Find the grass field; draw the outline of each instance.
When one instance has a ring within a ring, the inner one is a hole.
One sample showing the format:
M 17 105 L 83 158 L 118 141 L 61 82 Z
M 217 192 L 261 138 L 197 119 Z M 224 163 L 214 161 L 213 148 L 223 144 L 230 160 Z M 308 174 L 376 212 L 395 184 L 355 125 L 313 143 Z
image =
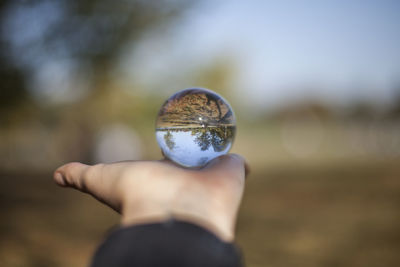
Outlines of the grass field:
M 247 267 L 266 266 L 400 266 L 400 164 L 385 162 L 365 162 L 354 164 L 288 165 L 254 168 L 247 181 L 247 186 L 239 217 L 237 232 L 237 242 L 243 251 Z M 53 184 L 50 172 L 31 174 L 32 173 L 0 173 L 0 196 L 2 212 L 0 223 L 0 266 L 8 267 L 27 266 L 86 266 L 97 245 L 118 222 L 118 216 L 108 208 L 103 206 L 89 196 L 74 191 L 60 188 Z

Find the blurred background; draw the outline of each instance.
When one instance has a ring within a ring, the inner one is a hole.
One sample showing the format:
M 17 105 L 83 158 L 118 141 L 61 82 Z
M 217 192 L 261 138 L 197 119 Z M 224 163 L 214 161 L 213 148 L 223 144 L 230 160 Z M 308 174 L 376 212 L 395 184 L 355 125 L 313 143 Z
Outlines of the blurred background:
M 4 0 L 0 3 L 0 204 L 2 209 L 0 224 L 0 266 L 86 266 L 98 244 L 118 222 L 118 215 L 90 197 L 74 191 L 59 188 L 52 182 L 52 171 L 65 162 L 80 161 L 88 164 L 129 159 L 157 159 L 161 156 L 154 135 L 155 117 L 164 100 L 176 91 L 190 87 L 207 87 L 223 95 L 233 105 L 238 121 L 238 132 L 232 152 L 242 154 L 250 164 L 252 172 L 247 181 L 247 186 L 238 221 L 237 242 L 243 252 L 247 266 L 400 266 L 400 102 L 400 2 L 395 0 L 369 1 L 354 0 L 350 1 L 256 1 L 114 0 L 40 0 L 36 1 Z

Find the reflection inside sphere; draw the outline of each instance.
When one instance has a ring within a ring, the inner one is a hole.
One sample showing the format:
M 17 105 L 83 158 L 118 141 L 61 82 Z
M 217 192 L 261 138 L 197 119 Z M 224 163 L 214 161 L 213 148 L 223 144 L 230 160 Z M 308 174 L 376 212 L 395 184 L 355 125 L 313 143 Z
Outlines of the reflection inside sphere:
M 205 164 L 214 158 L 227 153 L 231 147 L 235 135 L 236 127 L 234 114 L 228 102 L 217 94 L 209 90 L 205 89 L 194 88 L 181 91 L 175 94 L 168 99 L 161 108 L 158 115 L 156 125 L 156 136 L 158 143 L 166 157 L 181 165 L 188 167 L 197 167 Z

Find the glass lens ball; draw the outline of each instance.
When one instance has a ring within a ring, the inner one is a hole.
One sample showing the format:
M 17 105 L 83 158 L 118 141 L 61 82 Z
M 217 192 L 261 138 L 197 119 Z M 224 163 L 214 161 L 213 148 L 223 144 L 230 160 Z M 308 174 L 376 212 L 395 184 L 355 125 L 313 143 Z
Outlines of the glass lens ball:
M 213 159 L 221 155 L 228 153 L 232 145 L 236 130 L 236 121 L 234 113 L 228 102 L 216 93 L 208 89 L 196 88 L 181 90 L 168 98 L 159 111 L 156 122 L 156 139 L 165 156 L 171 160 L 185 167 L 201 167 Z

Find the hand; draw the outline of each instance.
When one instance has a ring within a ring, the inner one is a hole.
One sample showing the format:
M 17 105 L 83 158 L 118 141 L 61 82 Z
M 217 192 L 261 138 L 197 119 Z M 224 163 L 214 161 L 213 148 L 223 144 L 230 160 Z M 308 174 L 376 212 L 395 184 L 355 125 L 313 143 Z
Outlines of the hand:
M 185 169 L 168 160 L 152 161 L 130 161 L 107 164 L 100 164 L 92 166 L 79 163 L 71 163 L 63 165 L 54 172 L 54 179 L 57 184 L 64 187 L 71 187 L 89 194 L 122 214 L 121 224 L 125 226 L 141 223 L 160 222 L 172 217 L 197 224 L 211 231 L 225 241 L 232 241 L 234 237 L 234 230 L 237 213 L 241 200 L 244 188 L 245 174 L 245 164 L 243 158 L 234 154 L 229 154 L 215 159 L 199 170 Z

